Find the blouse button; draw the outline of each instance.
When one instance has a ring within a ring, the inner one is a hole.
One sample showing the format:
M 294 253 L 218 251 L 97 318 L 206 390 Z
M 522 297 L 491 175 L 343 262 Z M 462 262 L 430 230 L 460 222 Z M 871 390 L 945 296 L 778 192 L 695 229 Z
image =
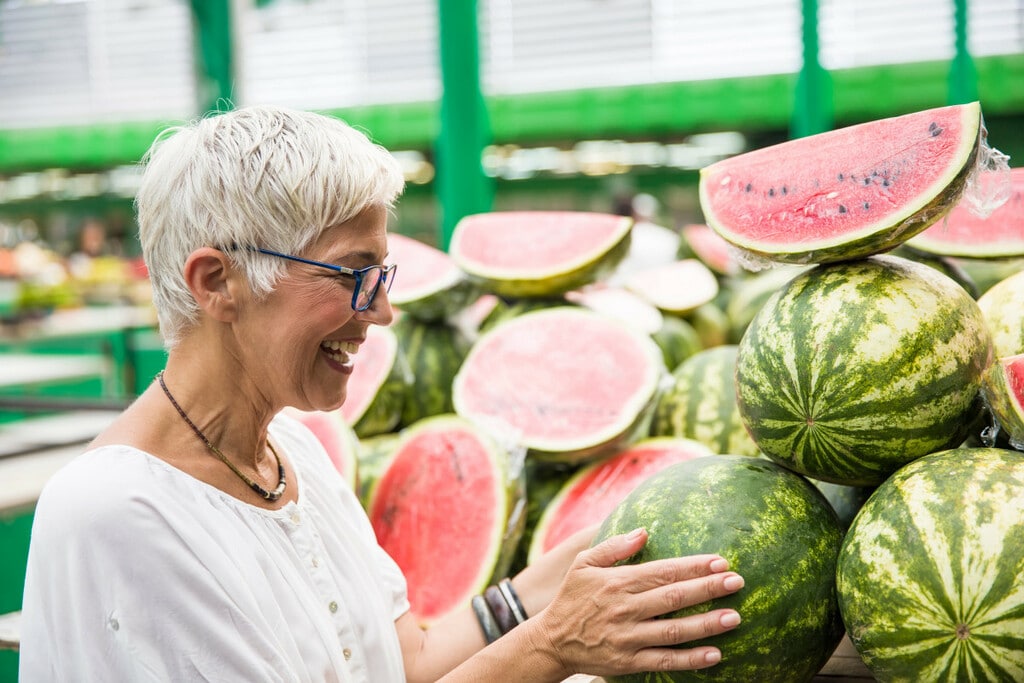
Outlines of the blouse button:
M 350 660 L 352 655 L 352 651 L 348 648 L 344 648 L 343 651 L 343 655 L 346 661 Z
M 300 524 L 301 520 L 300 514 L 297 512 L 293 512 L 290 517 L 291 521 L 296 525 Z
M 338 605 L 336 601 L 331 601 L 328 606 L 331 613 L 336 613 L 338 608 Z
M 319 558 L 314 556 L 311 560 L 311 563 L 314 568 L 317 568 L 319 565 Z

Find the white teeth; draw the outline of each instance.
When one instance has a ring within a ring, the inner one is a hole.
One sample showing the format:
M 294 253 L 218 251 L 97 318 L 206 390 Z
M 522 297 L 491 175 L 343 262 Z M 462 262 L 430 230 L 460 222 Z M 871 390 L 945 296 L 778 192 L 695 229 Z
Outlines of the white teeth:
M 354 354 L 358 352 L 359 347 L 357 343 L 342 341 L 325 341 L 320 345 L 326 350 L 336 352 L 343 352 L 349 354 Z

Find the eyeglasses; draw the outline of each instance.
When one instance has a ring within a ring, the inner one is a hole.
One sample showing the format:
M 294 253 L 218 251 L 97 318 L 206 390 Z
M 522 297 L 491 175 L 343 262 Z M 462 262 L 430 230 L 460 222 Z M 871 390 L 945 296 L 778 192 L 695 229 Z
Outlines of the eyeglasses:
M 251 251 L 325 268 L 355 279 L 351 303 L 353 310 L 361 312 L 370 308 L 379 290 L 383 285 L 385 292 L 389 292 L 394 280 L 397 264 L 387 266 L 381 265 L 373 265 L 358 269 L 351 269 L 346 267 L 320 262 L 256 247 L 248 247 Z

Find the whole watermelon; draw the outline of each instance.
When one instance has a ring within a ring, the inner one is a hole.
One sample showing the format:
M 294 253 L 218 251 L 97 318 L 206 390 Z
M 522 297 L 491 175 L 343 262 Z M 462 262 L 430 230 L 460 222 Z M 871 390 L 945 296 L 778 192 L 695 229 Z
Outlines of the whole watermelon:
M 838 561 L 837 582 L 841 612 L 854 646 L 877 680 L 938 683 L 967 681 L 1016 683 L 1024 680 L 1024 456 L 1011 450 L 979 448 L 950 450 L 925 456 L 900 469 L 878 488 L 861 509 L 844 541 Z
M 426 322 L 409 315 L 403 315 L 390 326 L 398 338 L 399 346 L 411 372 L 411 379 L 403 403 L 400 426 L 408 426 L 423 418 L 452 412 L 452 382 L 471 344 L 457 328 L 443 321 Z
M 751 436 L 766 456 L 809 477 L 846 485 L 876 485 L 901 466 L 926 454 L 960 445 L 977 413 L 982 374 L 992 361 L 992 340 L 978 305 L 960 285 L 933 268 L 898 257 L 878 256 L 866 259 L 820 266 L 797 276 L 769 300 L 754 319 L 740 343 L 736 368 L 737 396 L 740 414 Z
M 705 643 L 721 648 L 722 662 L 705 670 L 628 675 L 608 679 L 624 683 L 655 681 L 716 681 L 772 683 L 797 683 L 811 680 L 827 661 L 843 635 L 835 588 L 835 567 L 843 532 L 834 512 L 821 493 L 804 478 L 772 462 L 744 456 L 724 455 L 699 458 L 673 465 L 651 476 L 631 492 L 605 520 L 595 542 L 644 526 L 650 536 L 644 548 L 627 562 L 633 563 L 704 553 L 717 553 L 728 560 L 731 568 L 744 577 L 746 585 L 738 593 L 674 613 L 679 617 L 720 608 L 736 608 L 744 622 L 734 630 L 708 639 Z M 681 647 L 694 647 L 704 641 L 694 641 Z
M 760 452 L 748 434 L 741 420 L 737 403 L 734 378 L 737 356 L 737 345 L 722 345 L 698 352 L 681 363 L 672 373 L 672 383 L 659 395 L 651 425 L 651 436 L 674 436 L 692 439 L 705 444 L 716 453 L 756 456 Z

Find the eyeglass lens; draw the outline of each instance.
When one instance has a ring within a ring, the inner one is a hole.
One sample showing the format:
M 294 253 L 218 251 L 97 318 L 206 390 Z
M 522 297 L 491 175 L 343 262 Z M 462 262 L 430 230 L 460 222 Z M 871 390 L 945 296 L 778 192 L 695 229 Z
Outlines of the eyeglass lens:
M 382 267 L 374 267 L 362 273 L 361 282 L 355 296 L 355 310 L 366 310 L 372 303 L 382 282 L 386 291 L 390 290 L 394 277 L 395 266 L 386 269 Z

